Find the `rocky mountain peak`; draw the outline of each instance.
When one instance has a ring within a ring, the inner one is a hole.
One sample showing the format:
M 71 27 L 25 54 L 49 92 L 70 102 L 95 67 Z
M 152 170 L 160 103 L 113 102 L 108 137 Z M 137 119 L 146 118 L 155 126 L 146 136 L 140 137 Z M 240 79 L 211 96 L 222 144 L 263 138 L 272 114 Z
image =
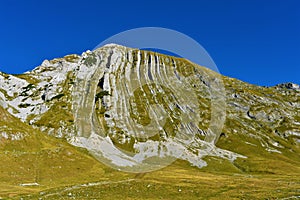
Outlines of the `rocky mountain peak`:
M 184 59 L 164 55 L 152 52 L 129 48 L 114 44 L 110 44 L 93 51 L 87 51 L 79 55 L 75 54 L 52 60 L 46 60 L 39 66 L 25 74 L 17 75 L 0 74 L 0 105 L 12 115 L 18 118 L 24 123 L 28 124 L 48 134 L 65 139 L 74 145 L 86 148 L 95 154 L 99 154 L 98 159 L 107 160 L 116 167 L 126 167 L 134 166 L 154 155 L 160 157 L 167 155 L 189 161 L 193 165 L 200 167 L 206 166 L 206 162 L 202 158 L 209 155 L 219 157 L 233 161 L 237 158 L 244 158 L 248 157 L 246 152 L 233 150 L 229 148 L 222 149 L 214 146 L 220 144 L 229 145 L 230 138 L 242 138 L 239 142 L 246 146 L 256 146 L 264 151 L 281 154 L 294 145 L 299 146 L 300 124 L 299 114 L 300 106 L 300 98 L 299 85 L 288 83 L 278 85 L 272 88 L 266 88 L 244 83 L 238 80 L 222 76 L 206 68 L 194 64 Z M 160 152 L 156 150 L 161 148 L 166 150 Z M 105 151 L 111 146 L 110 152 Z M 133 152 L 139 152 L 134 156 Z
M 262 87 L 245 83 L 239 80 L 224 76 L 182 58 L 178 58 L 153 52 L 129 48 L 114 44 L 110 44 L 92 51 L 87 51 L 79 55 L 74 54 L 51 60 L 46 60 L 34 69 L 23 74 L 15 75 L 0 73 L 0 155 L 7 164 L 0 165 L 1 176 L 10 183 L 17 178 L 23 181 L 19 187 L 30 185 L 39 186 L 41 182 L 45 185 L 52 181 L 61 186 L 60 176 L 72 182 L 68 172 L 63 177 L 62 168 L 69 172 L 79 171 L 76 176 L 87 181 L 97 173 L 103 173 L 104 166 L 96 163 L 95 158 L 110 168 L 128 172 L 143 173 L 160 169 L 174 163 L 189 163 L 182 165 L 189 172 L 196 169 L 189 166 L 195 166 L 197 170 L 208 170 L 212 173 L 229 173 L 269 175 L 275 173 L 277 178 L 283 174 L 299 174 L 300 132 L 300 96 L 299 85 L 288 83 L 270 87 Z M 36 166 L 46 166 L 44 174 L 39 172 Z M 13 168 L 16 162 L 21 168 Z M 31 182 L 23 183 L 25 178 Z M 289 182 L 291 177 L 287 175 Z

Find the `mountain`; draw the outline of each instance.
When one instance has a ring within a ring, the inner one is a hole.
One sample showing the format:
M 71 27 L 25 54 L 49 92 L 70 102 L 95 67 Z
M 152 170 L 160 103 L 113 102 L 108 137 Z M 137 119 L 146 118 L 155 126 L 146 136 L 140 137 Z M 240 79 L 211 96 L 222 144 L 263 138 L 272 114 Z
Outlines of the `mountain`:
M 44 62 L 33 70 L 19 75 L 0 74 L 0 198 L 29 199 L 94 199 L 138 199 L 142 198 L 185 199 L 229 199 L 300 198 L 300 147 L 300 87 L 292 83 L 280 84 L 273 87 L 261 87 L 223 76 L 209 69 L 195 64 L 185 59 L 111 44 L 79 55 L 75 54 Z

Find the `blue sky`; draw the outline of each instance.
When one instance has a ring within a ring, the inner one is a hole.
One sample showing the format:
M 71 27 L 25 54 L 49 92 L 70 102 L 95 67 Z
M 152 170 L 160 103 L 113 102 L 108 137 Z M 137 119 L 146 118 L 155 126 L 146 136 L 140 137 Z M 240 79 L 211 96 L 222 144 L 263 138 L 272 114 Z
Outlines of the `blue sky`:
M 73 53 L 81 54 L 85 50 L 92 49 L 98 44 L 109 37 L 120 32 L 134 28 L 151 26 L 169 28 L 183 33 L 193 38 L 203 46 L 214 60 L 221 73 L 253 84 L 269 86 L 284 82 L 294 82 L 300 84 L 300 1 L 296 0 L 191 0 L 181 1 L 177 0 L 125 1 L 63 1 L 56 0 L 42 1 L 0 0 L 0 71 L 8 73 L 22 73 L 37 66 L 45 59 L 51 59 Z

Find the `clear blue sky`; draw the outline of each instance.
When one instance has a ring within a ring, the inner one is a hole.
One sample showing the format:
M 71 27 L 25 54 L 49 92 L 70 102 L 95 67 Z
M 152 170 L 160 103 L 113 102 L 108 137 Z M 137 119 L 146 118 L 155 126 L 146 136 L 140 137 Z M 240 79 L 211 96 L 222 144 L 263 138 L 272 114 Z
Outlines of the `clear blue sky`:
M 0 71 L 8 73 L 22 73 L 37 66 L 45 59 L 51 59 L 73 53 L 79 54 L 85 50 L 92 49 L 99 43 L 109 37 L 122 31 L 129 29 L 148 26 L 163 27 L 179 31 L 195 39 L 205 48 L 214 60 L 222 74 L 233 77 L 255 84 L 269 86 L 284 82 L 294 82 L 300 84 L 300 1 L 296 0 L 189 0 L 181 1 L 177 0 L 125 1 L 112 0 L 102 1 L 73 1 L 54 0 L 48 1 L 18 0 L 0 0 Z

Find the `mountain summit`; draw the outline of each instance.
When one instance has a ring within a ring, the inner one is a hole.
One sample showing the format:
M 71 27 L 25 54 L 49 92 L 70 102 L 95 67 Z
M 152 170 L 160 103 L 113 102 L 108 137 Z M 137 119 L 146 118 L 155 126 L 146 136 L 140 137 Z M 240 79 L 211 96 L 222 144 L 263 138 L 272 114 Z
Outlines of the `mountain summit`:
M 25 186 L 44 185 L 35 191 L 98 180 L 97 172 L 107 178 L 106 169 L 113 168 L 124 177 L 130 176 L 117 170 L 129 172 L 154 174 L 168 169 L 177 171 L 180 167 L 186 171 L 179 175 L 190 175 L 189 179 L 198 181 L 196 173 L 208 171 L 213 174 L 235 174 L 267 176 L 271 175 L 270 180 L 291 181 L 294 185 L 279 194 L 267 194 L 272 197 L 285 197 L 299 194 L 299 178 L 290 179 L 300 174 L 300 91 L 298 85 L 290 83 L 269 87 L 254 86 L 232 78 L 223 76 L 209 69 L 192 63 L 186 59 L 110 44 L 95 50 L 85 52 L 81 55 L 68 55 L 64 57 L 44 62 L 33 70 L 19 75 L 0 74 L 0 155 L 5 163 L 1 164 L 0 187 L 4 184 L 6 189 L 0 192 L 0 197 L 13 193 L 21 188 L 21 193 L 31 193 Z M 248 190 L 249 197 L 263 197 L 263 193 L 253 194 Z M 272 191 L 272 186 L 264 191 Z M 61 167 L 66 171 L 60 172 Z M 277 187 L 282 188 L 278 182 Z

